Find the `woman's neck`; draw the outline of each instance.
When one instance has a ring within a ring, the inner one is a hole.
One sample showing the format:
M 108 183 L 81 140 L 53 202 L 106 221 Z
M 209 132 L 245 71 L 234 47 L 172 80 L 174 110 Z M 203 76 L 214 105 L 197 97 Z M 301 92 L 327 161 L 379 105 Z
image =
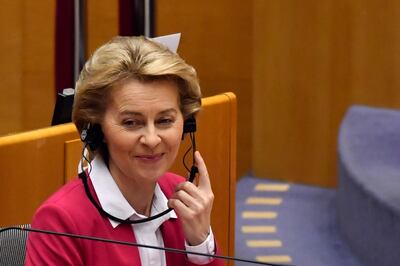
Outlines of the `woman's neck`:
M 112 176 L 118 187 L 125 198 L 131 206 L 138 213 L 146 216 L 150 216 L 156 183 L 152 182 L 145 182 L 145 181 L 127 177 L 121 174 L 117 174 L 119 171 L 112 171 L 116 169 L 109 169 Z

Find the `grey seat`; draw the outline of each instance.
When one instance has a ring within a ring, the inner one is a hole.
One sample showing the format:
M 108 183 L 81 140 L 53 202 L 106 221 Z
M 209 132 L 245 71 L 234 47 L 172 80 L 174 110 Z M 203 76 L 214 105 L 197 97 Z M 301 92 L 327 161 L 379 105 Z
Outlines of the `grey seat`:
M 347 113 L 341 125 L 338 149 L 339 167 L 338 204 L 338 223 L 340 231 L 346 239 L 348 244 L 354 252 L 366 266 L 388 266 L 399 265 L 400 259 L 399 245 L 400 241 L 400 109 L 394 109 L 370 107 L 366 106 L 353 106 Z
M 28 231 L 25 231 L 16 229 L 0 228 L 0 265 L 14 266 L 15 265 L 24 265 L 26 248 L 26 242 L 28 234 Z M 30 224 L 25 224 L 27 225 L 18 226 L 16 227 L 25 228 L 30 228 Z

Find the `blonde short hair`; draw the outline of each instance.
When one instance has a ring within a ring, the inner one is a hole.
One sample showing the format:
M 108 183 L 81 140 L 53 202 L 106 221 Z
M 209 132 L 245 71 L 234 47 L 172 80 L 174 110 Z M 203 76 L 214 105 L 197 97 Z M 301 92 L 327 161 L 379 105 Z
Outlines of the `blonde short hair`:
M 76 91 L 72 114 L 72 119 L 80 133 L 86 127 L 88 123 L 95 124 L 101 124 L 109 99 L 110 92 L 113 88 L 127 80 L 133 79 L 145 82 L 149 82 L 157 80 L 170 80 L 176 83 L 178 87 L 180 100 L 180 108 L 184 118 L 186 118 L 198 112 L 201 106 L 201 92 L 196 72 L 194 68 L 188 64 L 181 58 L 166 47 L 160 44 L 143 37 L 115 37 L 110 41 L 97 49 L 85 65 L 76 84 Z

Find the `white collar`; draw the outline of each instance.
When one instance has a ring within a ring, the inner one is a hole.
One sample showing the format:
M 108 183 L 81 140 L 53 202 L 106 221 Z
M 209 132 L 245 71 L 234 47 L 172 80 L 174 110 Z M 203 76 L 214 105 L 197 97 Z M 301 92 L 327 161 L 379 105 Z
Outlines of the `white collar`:
M 124 220 L 129 218 L 133 220 L 143 219 L 147 217 L 136 212 L 134 208 L 127 201 L 118 187 L 110 173 L 101 156 L 97 155 L 91 163 L 92 167 L 90 174 L 90 178 L 97 196 L 101 205 L 104 210 L 114 216 Z M 162 191 L 158 183 L 157 183 L 155 188 L 151 211 L 152 215 L 162 212 L 168 208 L 167 204 L 168 200 Z M 177 218 L 176 213 L 172 211 L 167 214 L 153 221 L 157 224 L 157 227 L 170 218 Z M 114 228 L 120 224 L 119 222 L 109 219 L 110 223 Z

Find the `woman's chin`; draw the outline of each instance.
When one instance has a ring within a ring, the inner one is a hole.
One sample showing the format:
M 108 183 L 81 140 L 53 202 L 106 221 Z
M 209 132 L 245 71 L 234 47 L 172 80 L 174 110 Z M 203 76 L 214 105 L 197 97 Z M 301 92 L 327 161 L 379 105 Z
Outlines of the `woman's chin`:
M 151 182 L 157 182 L 159 178 L 165 174 L 167 170 L 165 169 L 149 169 L 141 171 L 138 173 L 138 177 L 139 175 L 143 181 L 144 182 L 148 181 Z

